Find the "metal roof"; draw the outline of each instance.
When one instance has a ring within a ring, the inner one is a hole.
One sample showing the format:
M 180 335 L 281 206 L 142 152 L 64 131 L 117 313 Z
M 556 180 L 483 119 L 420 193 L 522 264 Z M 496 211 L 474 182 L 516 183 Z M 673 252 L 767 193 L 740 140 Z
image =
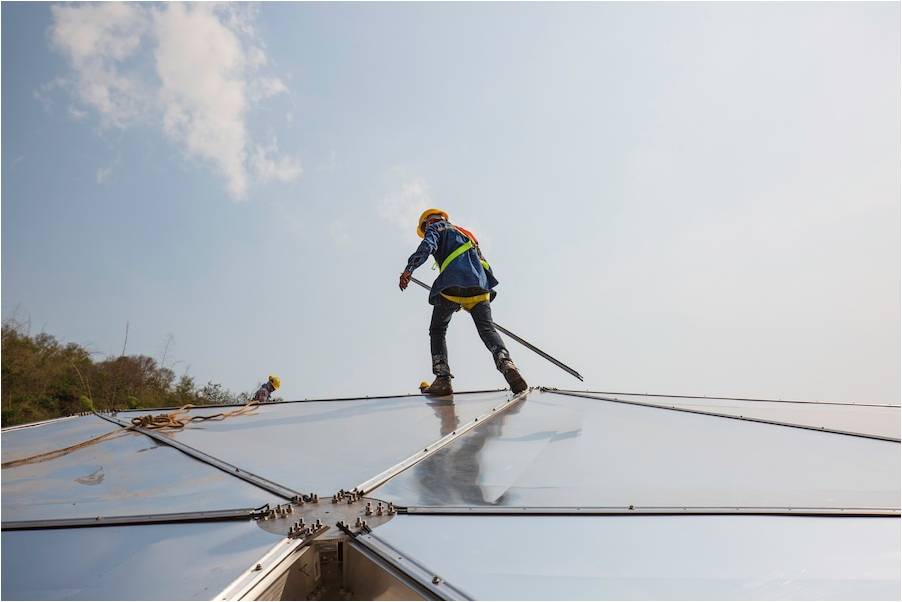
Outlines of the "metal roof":
M 805 406 L 743 400 L 668 398 L 534 389 L 516 398 L 507 391 L 464 393 L 436 400 L 417 395 L 265 404 L 251 414 L 192 424 L 177 432 L 131 431 L 57 457 L 2 469 L 2 598 L 7 599 L 190 599 L 254 596 L 263 578 L 327 531 L 347 539 L 356 573 L 372 581 L 369 590 L 424 597 L 498 599 L 713 599 L 898 599 L 900 595 L 900 456 L 898 407 Z M 2 431 L 3 463 L 67 446 L 115 430 L 141 412 L 124 412 L 112 417 L 82 416 Z M 301 538 L 286 538 L 290 524 L 301 515 L 327 523 Z M 370 516 L 362 504 L 396 504 L 398 515 Z M 382 558 L 389 573 L 374 572 L 368 563 Z

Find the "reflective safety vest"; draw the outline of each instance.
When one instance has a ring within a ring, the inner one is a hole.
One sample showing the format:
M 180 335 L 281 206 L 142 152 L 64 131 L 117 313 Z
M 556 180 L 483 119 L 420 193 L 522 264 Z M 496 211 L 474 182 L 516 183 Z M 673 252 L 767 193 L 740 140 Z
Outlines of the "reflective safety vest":
M 440 273 L 445 270 L 447 266 L 457 258 L 471 249 L 478 248 L 474 242 L 472 234 L 461 228 L 454 226 L 457 231 L 468 239 L 467 242 L 461 245 L 449 254 L 444 260 L 439 268 Z M 491 300 L 491 295 L 487 292 L 475 296 L 463 297 L 448 295 L 444 293 L 440 293 L 442 297 L 454 303 L 460 304 L 466 311 L 470 311 L 474 306 L 482 302 L 487 302 Z M 488 262 L 480 257 L 480 262 L 485 270 L 490 270 L 490 266 Z

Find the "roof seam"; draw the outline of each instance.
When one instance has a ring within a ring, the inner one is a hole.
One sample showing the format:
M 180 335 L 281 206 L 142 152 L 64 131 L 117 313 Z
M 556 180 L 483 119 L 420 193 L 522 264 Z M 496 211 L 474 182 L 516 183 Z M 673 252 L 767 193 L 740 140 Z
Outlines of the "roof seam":
M 118 425 L 144 435 L 164 444 L 174 448 L 192 458 L 218 469 L 227 474 L 250 483 L 268 492 L 288 500 L 303 499 L 302 493 L 245 470 L 221 459 L 171 438 L 155 432 L 123 422 L 117 419 L 96 414 L 101 418 Z
M 721 400 L 777 403 L 817 405 L 834 405 L 860 407 L 880 407 L 902 409 L 902 406 L 893 404 L 862 403 L 848 402 L 815 401 L 807 400 L 781 400 L 758 398 L 747 398 L 716 396 L 704 396 L 669 394 L 661 394 L 626 392 L 615 392 L 595 391 L 587 390 L 583 391 L 568 389 L 545 388 L 551 390 L 566 392 L 599 394 L 606 395 L 628 395 L 648 397 L 656 397 L 711 400 Z
M 451 433 L 425 446 L 423 450 L 419 451 L 368 480 L 358 485 L 354 489 L 359 493 L 365 495 L 397 475 L 432 455 L 474 428 L 487 422 L 496 416 L 501 414 L 517 403 L 526 399 L 528 395 L 533 389 L 532 388 L 513 396 L 511 399 L 470 421 L 465 425 L 456 429 Z
M 605 401 L 643 407 L 696 414 L 748 422 L 753 422 L 825 433 L 863 438 L 896 443 L 902 442 L 899 438 L 819 427 L 746 416 L 739 416 L 688 408 L 684 408 L 651 403 L 585 394 L 542 387 L 541 391 L 567 396 L 580 397 L 588 399 Z

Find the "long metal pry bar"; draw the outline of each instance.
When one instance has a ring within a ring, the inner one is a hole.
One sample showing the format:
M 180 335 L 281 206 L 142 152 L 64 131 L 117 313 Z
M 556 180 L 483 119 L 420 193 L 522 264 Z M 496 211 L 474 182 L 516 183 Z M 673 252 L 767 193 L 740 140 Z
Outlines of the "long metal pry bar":
M 501 332 L 530 350 L 544 358 L 575 377 L 581 381 L 585 379 L 575 370 L 512 332 L 499 324 L 493 321 L 496 328 Z M 427 290 L 431 290 L 431 287 L 419 280 L 412 277 L 411 281 Z

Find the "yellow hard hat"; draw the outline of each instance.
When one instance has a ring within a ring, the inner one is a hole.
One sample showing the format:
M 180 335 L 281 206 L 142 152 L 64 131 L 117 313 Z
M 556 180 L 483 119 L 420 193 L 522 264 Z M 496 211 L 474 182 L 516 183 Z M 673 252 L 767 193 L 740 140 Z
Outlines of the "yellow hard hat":
M 281 382 L 280 378 L 274 375 L 269 375 L 268 379 L 269 381 L 273 386 L 276 390 L 280 388 Z
M 417 233 L 420 238 L 424 238 L 425 234 L 425 229 L 423 226 L 424 221 L 429 217 L 435 215 L 440 215 L 443 219 L 448 220 L 449 218 L 448 214 L 443 210 L 435 208 L 430 208 L 423 212 L 418 220 L 417 229 Z

